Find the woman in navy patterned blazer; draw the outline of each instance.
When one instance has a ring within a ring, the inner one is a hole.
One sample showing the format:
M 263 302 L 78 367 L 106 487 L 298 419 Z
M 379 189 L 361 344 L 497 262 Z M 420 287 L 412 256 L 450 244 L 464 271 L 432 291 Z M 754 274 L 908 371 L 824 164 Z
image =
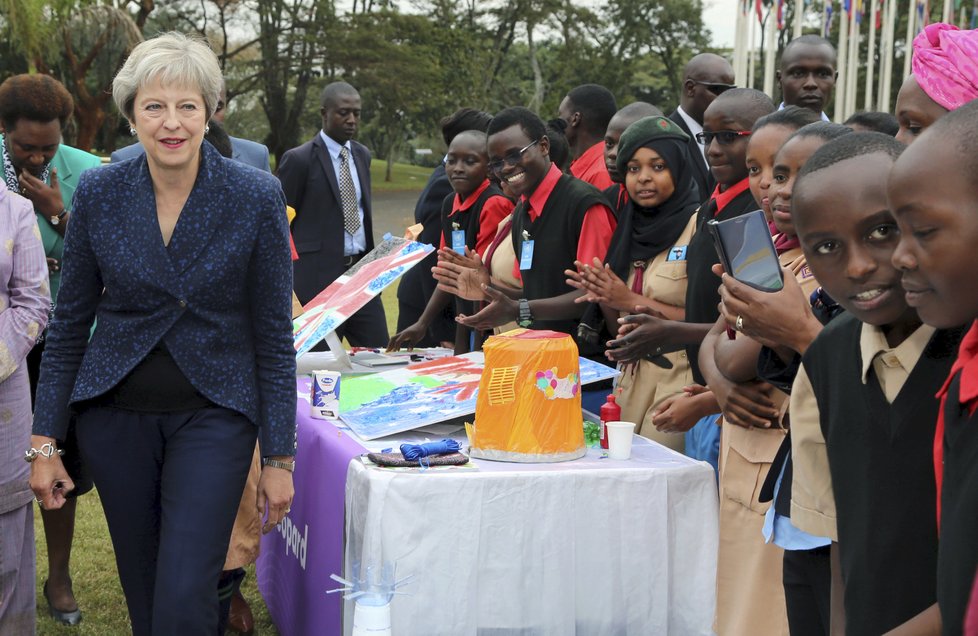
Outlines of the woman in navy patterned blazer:
M 291 324 L 292 271 L 284 197 L 275 177 L 223 157 L 202 139 L 221 90 L 221 72 L 213 52 L 202 42 L 173 32 L 138 44 L 113 82 L 113 98 L 146 151 L 144 157 L 88 171 L 78 185 L 64 251 L 62 285 L 41 368 L 33 430 L 32 490 L 43 508 L 58 508 L 72 484 L 55 449 L 74 415 L 79 445 L 100 493 L 135 634 L 214 634 L 218 624 L 217 581 L 257 437 L 264 462 L 256 504 L 267 516 L 264 531 L 270 531 L 288 511 L 293 493 L 291 473 L 295 444 L 295 364 Z

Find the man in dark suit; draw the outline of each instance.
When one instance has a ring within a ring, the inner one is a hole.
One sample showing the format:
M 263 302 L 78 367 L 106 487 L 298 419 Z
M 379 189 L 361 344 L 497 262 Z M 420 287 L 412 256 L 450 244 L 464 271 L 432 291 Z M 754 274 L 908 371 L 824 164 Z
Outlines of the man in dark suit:
M 278 174 L 288 202 L 296 211 L 292 232 L 299 259 L 294 262 L 294 291 L 304 305 L 374 248 L 371 211 L 370 170 L 371 154 L 366 147 L 352 140 L 357 132 L 361 114 L 361 98 L 354 87 L 344 82 L 334 82 L 324 88 L 321 97 L 322 130 L 310 141 L 285 153 L 279 163 Z M 336 332 L 340 338 L 346 337 L 351 346 L 385 346 L 389 339 L 385 311 L 378 295 L 347 320 Z
M 705 155 L 705 148 L 696 141 L 696 134 L 703 131 L 703 116 L 707 108 L 717 96 L 734 87 L 734 70 L 724 57 L 709 53 L 695 55 L 685 66 L 682 94 L 679 107 L 668 117 L 673 121 L 689 136 L 689 149 L 694 168 L 693 177 L 700 191 L 701 197 L 705 200 L 713 193 L 716 183 L 710 171 Z

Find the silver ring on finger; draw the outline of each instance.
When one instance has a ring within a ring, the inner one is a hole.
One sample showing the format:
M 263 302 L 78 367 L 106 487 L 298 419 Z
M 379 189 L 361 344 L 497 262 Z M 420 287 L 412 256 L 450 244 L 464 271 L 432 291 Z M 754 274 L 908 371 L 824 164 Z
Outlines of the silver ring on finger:
M 738 315 L 735 322 L 735 330 L 739 332 L 742 332 L 744 327 L 744 323 L 742 315 Z

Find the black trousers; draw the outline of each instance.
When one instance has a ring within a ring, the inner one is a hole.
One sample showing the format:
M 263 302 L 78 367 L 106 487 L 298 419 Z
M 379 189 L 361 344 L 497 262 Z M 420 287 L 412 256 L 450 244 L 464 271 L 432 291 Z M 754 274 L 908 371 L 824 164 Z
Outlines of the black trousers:
M 218 633 L 218 581 L 225 559 L 230 535 L 254 450 L 258 429 L 240 413 L 218 407 L 171 413 L 144 413 L 104 407 L 90 407 L 77 416 L 76 427 L 79 446 L 100 493 L 135 636 L 212 636 Z
M 808 550 L 785 550 L 783 561 L 783 580 L 789 629 L 791 636 L 829 636 L 830 630 L 831 566 L 829 546 Z
M 386 347 L 389 341 L 389 335 L 384 307 L 380 295 L 378 295 L 365 304 L 362 308 L 349 317 L 336 331 L 337 335 L 341 340 L 345 337 L 352 347 Z

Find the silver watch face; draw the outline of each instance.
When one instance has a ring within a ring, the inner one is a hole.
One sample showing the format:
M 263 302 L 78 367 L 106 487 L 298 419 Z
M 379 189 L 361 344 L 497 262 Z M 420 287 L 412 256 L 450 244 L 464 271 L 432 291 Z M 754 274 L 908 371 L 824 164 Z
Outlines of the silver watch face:
M 60 217 L 56 215 L 51 217 L 50 218 L 50 223 L 53 225 L 58 225 L 60 222 Z

